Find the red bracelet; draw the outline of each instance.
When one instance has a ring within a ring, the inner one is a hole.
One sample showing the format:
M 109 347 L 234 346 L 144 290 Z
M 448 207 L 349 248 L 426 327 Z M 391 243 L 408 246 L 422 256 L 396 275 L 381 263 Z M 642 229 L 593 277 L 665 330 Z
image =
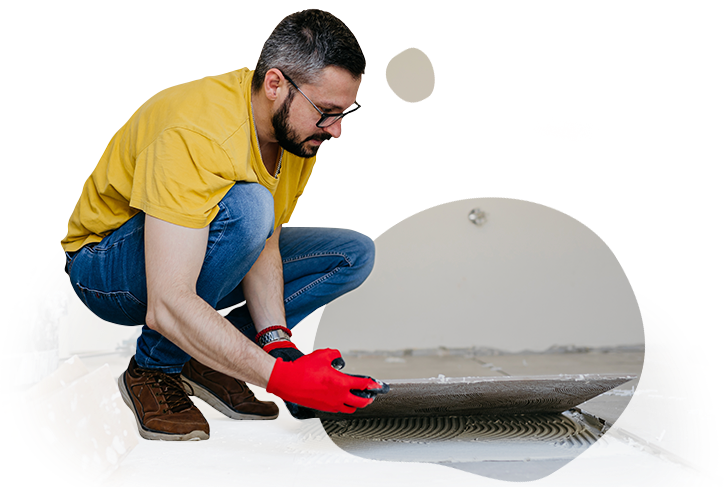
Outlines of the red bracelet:
M 266 333 L 271 332 L 269 331 L 281 330 L 288 334 L 291 338 L 292 334 L 291 330 L 281 325 L 276 325 L 264 329 L 258 333 L 255 337 L 255 342 L 258 342 L 260 337 Z

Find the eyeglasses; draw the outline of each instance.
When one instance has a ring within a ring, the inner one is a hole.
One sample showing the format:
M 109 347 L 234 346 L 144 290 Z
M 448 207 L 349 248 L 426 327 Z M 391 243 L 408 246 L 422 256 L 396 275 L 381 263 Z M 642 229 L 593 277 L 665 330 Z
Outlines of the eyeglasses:
M 324 113 L 312 102 L 288 76 L 282 73 L 285 79 L 291 83 L 307 100 L 321 116 L 320 120 L 316 123 L 316 127 L 323 128 L 329 127 L 345 116 L 359 109 L 360 105 L 355 101 L 356 107 L 349 110 L 343 113 Z

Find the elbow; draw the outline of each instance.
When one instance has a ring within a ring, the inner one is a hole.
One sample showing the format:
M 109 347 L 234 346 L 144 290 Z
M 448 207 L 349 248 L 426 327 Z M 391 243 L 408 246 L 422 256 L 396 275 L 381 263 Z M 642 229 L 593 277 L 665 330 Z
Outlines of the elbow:
M 174 322 L 174 316 L 172 312 L 174 308 L 173 304 L 168 298 L 164 299 L 160 297 L 153 298 L 149 295 L 149 301 L 147 306 L 147 310 L 145 320 L 146 325 L 153 330 L 165 336 Z
M 146 314 L 145 319 L 145 324 L 151 329 L 159 333 L 163 334 L 161 330 L 162 326 L 158 318 L 159 316 L 159 312 L 158 305 L 152 305 L 149 303 Z
M 198 298 L 195 293 L 179 291 L 175 293 L 161 294 L 153 294 L 149 295 L 145 320 L 148 327 L 153 330 L 169 338 L 174 335 L 183 316 L 189 312 L 189 306 L 194 302 L 194 298 Z

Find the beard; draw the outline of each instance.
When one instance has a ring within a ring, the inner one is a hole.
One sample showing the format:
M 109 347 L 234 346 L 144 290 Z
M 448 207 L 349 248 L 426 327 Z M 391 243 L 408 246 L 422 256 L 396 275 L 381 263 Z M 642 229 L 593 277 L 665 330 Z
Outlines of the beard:
M 316 134 L 302 140 L 291 126 L 289 122 L 289 112 L 294 93 L 290 92 L 280 108 L 272 117 L 272 124 L 277 142 L 283 149 L 299 157 L 306 158 L 310 158 L 315 156 L 320 146 L 305 147 L 305 142 L 312 140 L 323 141 L 331 139 L 331 135 L 326 133 Z

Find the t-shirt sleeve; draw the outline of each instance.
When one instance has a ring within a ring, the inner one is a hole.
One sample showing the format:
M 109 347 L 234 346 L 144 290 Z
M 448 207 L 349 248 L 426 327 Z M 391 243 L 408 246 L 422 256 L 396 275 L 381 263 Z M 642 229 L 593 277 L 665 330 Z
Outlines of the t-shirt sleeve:
M 214 142 L 200 134 L 190 130 L 177 128 L 165 130 L 147 147 L 140 152 L 136 159 L 130 205 L 150 215 L 168 222 L 192 228 L 202 228 L 210 224 L 218 211 L 217 205 L 234 183 L 234 169 L 226 152 Z

